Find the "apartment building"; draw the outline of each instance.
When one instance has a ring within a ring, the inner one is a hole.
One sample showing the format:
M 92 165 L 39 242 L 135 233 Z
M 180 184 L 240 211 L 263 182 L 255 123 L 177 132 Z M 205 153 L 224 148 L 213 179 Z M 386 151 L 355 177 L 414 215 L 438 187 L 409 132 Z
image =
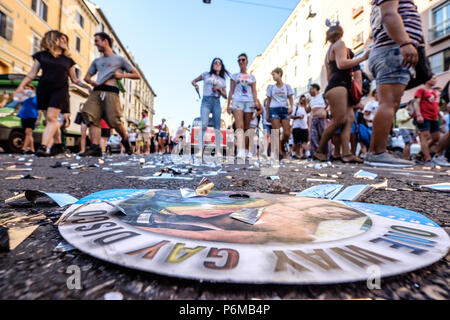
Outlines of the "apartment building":
M 141 80 L 137 81 L 125 80 L 124 85 L 127 92 L 121 95 L 122 104 L 124 111 L 124 117 L 130 125 L 140 120 L 140 114 L 143 109 L 147 109 L 153 118 L 154 112 L 154 100 L 156 96 L 147 79 L 134 60 L 131 54 L 123 45 L 100 8 L 86 0 L 0 0 L 0 74 L 27 74 L 33 63 L 31 55 L 40 50 L 40 43 L 45 33 L 50 30 L 57 29 L 68 35 L 71 56 L 76 63 L 76 72 L 79 77 L 83 78 L 92 62 L 99 54 L 94 46 L 93 35 L 100 30 L 110 33 L 115 41 L 114 51 L 128 58 L 141 75 Z M 71 109 L 73 119 L 88 96 L 88 92 L 71 84 L 70 89 Z
M 371 44 L 371 28 L 370 24 L 371 0 L 353 0 L 347 1 L 325 0 L 301 0 L 264 52 L 253 60 L 249 70 L 257 79 L 258 96 L 261 101 L 265 98 L 267 86 L 272 83 L 271 71 L 277 67 L 281 67 L 284 71 L 284 81 L 293 87 L 296 97 L 308 91 L 309 86 L 313 83 L 318 83 L 324 88 L 327 84 L 325 64 L 325 59 L 329 46 L 326 42 L 326 32 L 328 28 L 325 24 L 325 20 L 328 19 L 334 22 L 339 21 L 344 29 L 344 35 L 343 39 L 348 47 L 352 49 L 356 56 L 363 54 Z M 449 80 L 450 19 L 450 0 L 417 0 L 415 1 L 422 16 L 427 50 L 433 68 L 439 79 L 438 84 L 441 86 Z M 362 66 L 364 70 L 368 71 L 367 61 Z M 411 93 L 406 93 L 406 100 Z

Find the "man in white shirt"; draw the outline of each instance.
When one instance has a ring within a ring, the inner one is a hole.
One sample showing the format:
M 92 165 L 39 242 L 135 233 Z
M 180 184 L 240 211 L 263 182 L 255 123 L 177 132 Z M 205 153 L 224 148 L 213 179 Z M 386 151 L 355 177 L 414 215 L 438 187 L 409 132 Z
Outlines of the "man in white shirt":
M 373 128 L 373 121 L 375 117 L 378 110 L 379 106 L 378 98 L 376 89 L 375 89 L 372 94 L 373 100 L 367 103 L 364 108 L 364 118 L 369 128 Z
M 144 145 L 144 151 L 145 155 L 149 155 L 150 153 L 150 144 L 151 126 L 150 121 L 148 115 L 148 111 L 144 110 L 142 113 L 144 126 L 141 128 Z
M 312 84 L 310 88 L 310 92 L 311 98 L 306 112 L 311 112 L 311 126 L 310 131 L 311 153 L 312 155 L 316 153 L 322 136 L 327 126 L 327 112 L 326 110 L 327 106 L 323 94 L 320 94 L 320 86 L 317 84 Z M 326 152 L 327 155 L 330 150 L 330 146 Z
M 295 149 L 294 147 L 295 154 L 294 159 L 305 159 L 306 157 L 307 144 L 309 139 L 308 122 L 308 118 L 306 110 L 306 96 L 302 95 L 300 98 L 299 103 L 294 108 L 291 118 L 293 121 L 292 125 L 293 129 L 293 134 Z

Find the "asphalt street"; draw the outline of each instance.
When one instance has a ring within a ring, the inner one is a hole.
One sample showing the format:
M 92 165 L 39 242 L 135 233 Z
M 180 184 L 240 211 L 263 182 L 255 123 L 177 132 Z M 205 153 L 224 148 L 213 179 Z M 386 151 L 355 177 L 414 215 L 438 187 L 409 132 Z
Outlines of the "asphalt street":
M 24 190 L 39 190 L 47 192 L 67 193 L 79 199 L 101 190 L 122 188 L 139 189 L 166 189 L 195 188 L 200 182 L 205 172 L 222 170 L 218 175 L 207 176 L 215 185 L 214 190 L 288 194 L 302 191 L 321 182 L 310 182 L 306 179 L 334 180 L 347 186 L 366 182 L 352 176 L 361 168 L 379 175 L 372 183 L 381 183 L 388 179 L 388 189 L 376 190 L 360 199 L 361 202 L 393 205 L 418 212 L 433 220 L 450 233 L 450 207 L 449 194 L 418 188 L 425 184 L 449 182 L 450 176 L 448 169 L 416 167 L 412 170 L 396 170 L 368 168 L 362 165 L 346 165 L 338 163 L 318 167 L 319 162 L 299 161 L 288 161 L 282 164 L 278 172 L 266 173 L 281 178 L 274 181 L 268 178 L 258 166 L 228 164 L 220 166 L 192 166 L 193 171 L 186 175 L 194 180 L 140 180 L 136 177 L 150 176 L 170 165 L 170 158 L 155 155 L 146 157 L 146 165 L 143 169 L 138 156 L 129 157 L 119 156 L 104 158 L 104 164 L 93 158 L 78 159 L 74 156 L 44 159 L 4 154 L 0 156 L 0 222 L 16 217 L 23 217 L 22 223 L 39 227 L 13 251 L 0 254 L 0 299 L 103 299 L 106 293 L 120 292 L 124 299 L 230 299 L 234 300 L 251 299 L 449 299 L 450 255 L 429 267 L 402 275 L 383 279 L 379 290 L 369 290 L 365 282 L 335 285 L 307 286 L 281 285 L 237 285 L 190 281 L 131 270 L 98 260 L 77 250 L 64 253 L 53 250 L 63 240 L 54 223 L 60 216 L 64 209 L 44 199 L 34 205 L 28 204 L 13 206 L 5 204 L 5 200 Z M 67 268 L 72 265 L 80 266 L 82 273 L 82 290 L 69 290 L 67 286 Z M 38 179 L 18 179 L 20 175 L 29 175 Z M 68 169 L 71 164 L 82 166 L 77 169 Z M 58 168 L 51 168 L 58 162 L 62 165 Z M 20 169 L 33 169 L 26 172 Z

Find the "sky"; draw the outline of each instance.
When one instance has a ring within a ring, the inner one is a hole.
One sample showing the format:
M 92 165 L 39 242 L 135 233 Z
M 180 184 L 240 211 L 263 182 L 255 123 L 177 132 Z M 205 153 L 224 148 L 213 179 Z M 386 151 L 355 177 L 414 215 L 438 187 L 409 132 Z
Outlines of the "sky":
M 299 0 L 212 0 L 210 4 L 204 4 L 202 0 L 94 0 L 93 2 L 100 6 L 122 42 L 131 52 L 156 94 L 154 125 L 160 124 L 162 118 L 166 118 L 169 126 L 172 130 L 177 128 L 183 119 L 188 126 L 200 113 L 201 102 L 190 82 L 209 69 L 213 58 L 218 57 L 222 58 L 227 69 L 232 73 L 239 72 L 237 56 L 244 52 L 248 55 L 250 64 L 256 56 L 262 54 L 299 2 Z M 245 2 L 261 4 L 261 6 L 250 5 Z M 283 10 L 275 7 L 287 8 L 291 10 Z

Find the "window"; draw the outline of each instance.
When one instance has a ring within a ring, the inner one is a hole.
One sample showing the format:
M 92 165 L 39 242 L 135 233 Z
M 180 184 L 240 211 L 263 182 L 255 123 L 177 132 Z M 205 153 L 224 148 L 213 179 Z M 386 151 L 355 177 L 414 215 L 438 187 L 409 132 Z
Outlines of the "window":
M 36 52 L 40 51 L 40 46 L 42 39 L 39 37 L 35 35 L 33 35 L 32 50 L 32 54 L 36 53 Z
M 44 20 L 47 21 L 48 11 L 48 7 L 46 3 L 42 0 L 32 0 L 32 10 L 40 17 Z
M 78 37 L 76 37 L 76 50 L 79 52 L 81 52 L 81 39 Z
M 82 15 L 77 11 L 76 16 L 76 20 L 79 25 L 83 28 L 84 28 L 84 19 Z
M 431 23 L 432 25 L 430 29 L 430 41 L 433 41 L 448 35 L 450 34 L 450 1 L 447 1 L 446 3 L 432 11 Z
M 13 29 L 14 23 L 13 19 L 5 14 L 1 11 L 0 12 L 0 36 L 8 40 L 12 40 L 13 34 Z
M 309 68 L 311 64 L 311 55 L 308 55 L 308 59 L 307 64 Z
M 311 43 L 312 41 L 312 30 L 309 30 L 308 39 L 308 43 Z
M 430 62 L 432 70 L 433 73 L 438 74 L 449 71 L 450 69 L 450 48 L 445 50 L 431 56 L 430 57 Z

